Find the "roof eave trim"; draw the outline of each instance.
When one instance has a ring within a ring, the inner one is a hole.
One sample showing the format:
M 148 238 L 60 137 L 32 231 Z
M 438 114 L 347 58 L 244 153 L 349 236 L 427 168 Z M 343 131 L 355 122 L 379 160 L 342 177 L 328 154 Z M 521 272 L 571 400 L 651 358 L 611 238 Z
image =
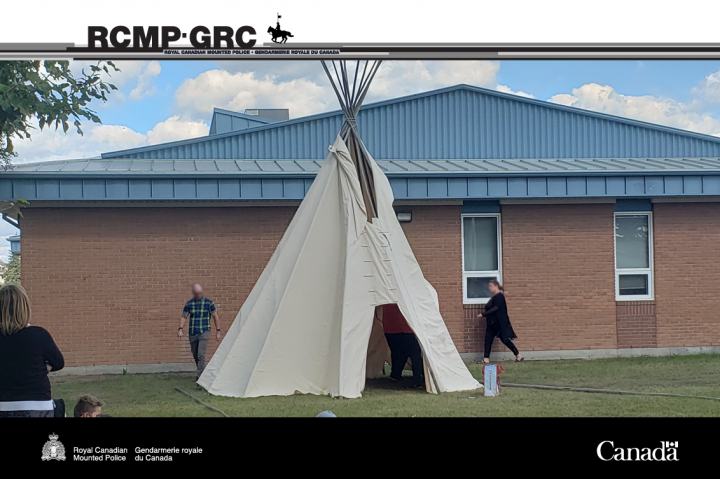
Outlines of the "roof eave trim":
M 145 173 L 129 174 L 125 172 L 114 173 L 104 171 L 95 173 L 61 172 L 42 172 L 0 173 L 0 179 L 112 179 L 176 179 L 199 178 L 275 178 L 279 179 L 290 178 L 315 178 L 317 172 L 237 172 L 229 173 L 207 172 L 193 172 Z M 534 178 L 557 177 L 601 177 L 654 176 L 720 176 L 720 170 L 667 170 L 663 171 L 596 171 L 580 172 L 576 171 L 530 172 L 452 172 L 444 171 L 404 172 L 384 172 L 388 178 L 461 178 L 518 177 Z

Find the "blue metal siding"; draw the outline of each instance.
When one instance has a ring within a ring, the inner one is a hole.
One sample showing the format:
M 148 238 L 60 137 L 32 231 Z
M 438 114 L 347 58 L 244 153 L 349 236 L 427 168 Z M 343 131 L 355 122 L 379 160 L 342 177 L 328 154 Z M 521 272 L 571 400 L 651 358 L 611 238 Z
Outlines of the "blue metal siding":
M 271 119 L 256 117 L 236 112 L 229 111 L 215 108 L 214 110 L 210 128 L 209 135 L 213 135 L 248 129 L 265 125 L 276 121 Z
M 464 201 L 461 209 L 461 213 L 465 214 L 480 213 L 500 213 L 500 205 L 499 201 Z
M 720 173 L 704 175 L 630 176 L 487 177 L 411 177 L 393 176 L 389 178 L 395 198 L 416 200 L 431 199 L 495 200 L 507 198 L 523 199 L 572 197 L 577 198 L 603 197 L 622 198 L 677 196 L 720 196 Z M 182 200 L 292 200 L 304 198 L 312 182 L 312 178 L 215 178 L 100 178 L 76 180 L 16 179 L 0 179 L 0 201 L 22 198 L 29 201 Z
M 720 157 L 720 139 L 673 129 L 489 91 L 471 87 L 455 87 L 438 92 L 366 106 L 358 115 L 358 127 L 369 151 L 377 159 L 509 159 L 707 157 Z M 340 112 L 281 122 L 244 131 L 136 149 L 103 154 L 103 158 L 159 159 L 323 159 L 327 154 L 327 146 L 332 143 L 344 120 Z
M 614 212 L 648 212 L 652 211 L 652 204 L 650 199 L 618 199 L 615 204 Z

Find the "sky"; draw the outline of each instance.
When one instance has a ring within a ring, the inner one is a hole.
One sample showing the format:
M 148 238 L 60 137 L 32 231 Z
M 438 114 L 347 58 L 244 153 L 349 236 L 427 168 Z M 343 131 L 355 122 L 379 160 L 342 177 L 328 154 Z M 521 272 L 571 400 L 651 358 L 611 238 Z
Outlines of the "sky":
M 202 136 L 208 133 L 213 107 L 239 111 L 255 108 L 288 108 L 292 118 L 338 109 L 337 101 L 318 61 L 128 61 L 117 63 L 121 71 L 106 79 L 118 87 L 106 103 L 95 103 L 93 107 L 103 122 L 102 126 L 83 121 L 84 136 L 80 136 L 72 128 L 67 134 L 53 129 L 33 132 L 31 140 L 14 140 L 19 162 L 42 161 L 94 157 L 101 153 Z M 712 135 L 720 136 L 720 61 L 582 61 L 397 61 L 383 63 L 371 87 L 366 103 L 407 95 L 463 83 Z M 80 73 L 87 63 L 72 62 L 73 71 Z
M 32 131 L 32 140 L 15 139 L 16 163 L 98 157 L 101 153 L 208 135 L 213 107 L 237 111 L 258 108 L 289 108 L 291 119 L 338 109 L 337 100 L 318 61 L 126 61 L 117 63 L 121 71 L 105 79 L 119 88 L 105 102 L 91 105 L 102 120 L 101 125 L 83 121 L 84 136 L 78 135 L 72 127 L 67 134 L 50 129 Z M 462 83 L 716 136 L 720 136 L 720 61 L 587 61 L 565 60 L 558 61 L 386 61 L 381 67 L 370 89 L 366 103 L 422 92 Z M 10 225 L 0 221 L 0 258 L 6 258 L 9 248 L 3 237 L 17 233 Z M 89 66 L 88 62 L 72 62 L 72 70 L 78 75 Z

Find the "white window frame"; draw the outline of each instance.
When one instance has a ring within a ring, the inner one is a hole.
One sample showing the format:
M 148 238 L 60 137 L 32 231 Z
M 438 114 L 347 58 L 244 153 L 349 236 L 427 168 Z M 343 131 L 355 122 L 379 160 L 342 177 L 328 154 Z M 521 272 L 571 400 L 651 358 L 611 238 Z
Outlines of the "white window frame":
M 467 293 L 467 278 L 478 277 L 494 277 L 502 285 L 502 250 L 501 213 L 466 213 L 461 215 L 461 238 L 462 258 L 463 304 L 485 304 L 491 298 L 468 298 Z M 465 264 L 464 227 L 464 217 L 489 217 L 496 218 L 497 226 L 498 271 L 465 271 Z
M 614 259 L 615 271 L 615 291 L 616 301 L 641 301 L 654 300 L 654 256 L 653 239 L 654 237 L 652 212 L 644 211 L 636 212 L 615 212 L 613 218 Z M 618 216 L 648 216 L 648 260 L 649 268 L 633 268 L 619 269 L 617 266 L 617 244 L 616 240 L 617 236 L 616 225 Z M 631 275 L 634 274 L 646 274 L 648 277 L 648 294 L 644 295 L 620 295 L 619 276 L 624 275 Z

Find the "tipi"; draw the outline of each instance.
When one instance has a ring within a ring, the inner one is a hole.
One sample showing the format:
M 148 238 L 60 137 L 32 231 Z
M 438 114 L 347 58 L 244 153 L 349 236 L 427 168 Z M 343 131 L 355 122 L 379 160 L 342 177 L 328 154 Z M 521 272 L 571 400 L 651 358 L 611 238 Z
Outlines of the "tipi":
M 197 383 L 211 394 L 236 397 L 306 394 L 322 394 L 350 398 L 361 397 L 366 378 L 384 365 L 387 349 L 376 308 L 384 304 L 396 303 L 417 337 L 423 352 L 427 391 L 434 393 L 478 389 L 480 385 L 469 372 L 456 349 L 441 315 L 436 292 L 423 275 L 393 210 L 393 196 L 389 181 L 367 151 L 358 134 L 355 118 L 381 61 L 357 61 L 353 82 L 345 62 L 331 63 L 332 73 L 323 60 L 323 66 L 332 83 L 346 117 L 343 127 L 315 179 L 266 267 Z

